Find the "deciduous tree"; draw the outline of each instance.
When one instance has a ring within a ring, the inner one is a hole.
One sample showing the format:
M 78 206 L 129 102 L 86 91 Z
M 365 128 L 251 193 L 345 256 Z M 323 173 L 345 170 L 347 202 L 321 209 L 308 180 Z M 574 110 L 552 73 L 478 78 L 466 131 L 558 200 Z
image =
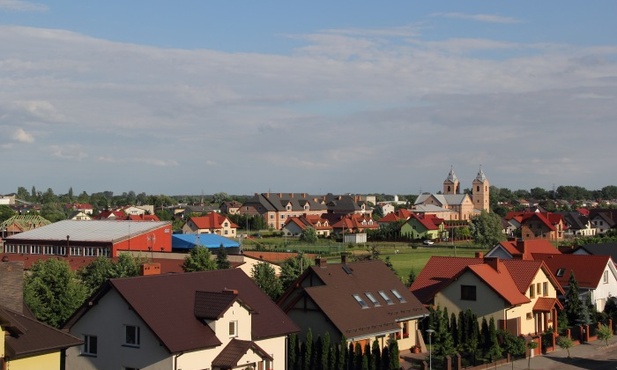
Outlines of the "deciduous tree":
M 195 246 L 189 253 L 185 258 L 182 268 L 186 272 L 188 272 L 214 270 L 216 269 L 216 262 L 212 259 L 212 255 L 207 247 L 199 246 Z
M 282 293 L 282 287 L 281 282 L 277 276 L 275 270 L 269 263 L 265 262 L 260 262 L 253 266 L 252 270 L 251 275 L 256 284 L 273 300 L 277 300 Z

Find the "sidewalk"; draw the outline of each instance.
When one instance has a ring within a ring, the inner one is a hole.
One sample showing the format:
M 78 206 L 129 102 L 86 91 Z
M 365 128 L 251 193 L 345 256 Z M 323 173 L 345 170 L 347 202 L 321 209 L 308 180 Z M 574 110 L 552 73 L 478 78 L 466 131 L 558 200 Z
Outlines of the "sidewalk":
M 556 351 L 543 355 L 539 355 L 531 358 L 531 369 L 540 369 L 544 370 L 557 369 L 577 369 L 576 362 L 605 354 L 609 352 L 617 354 L 617 337 L 615 334 L 609 339 L 607 347 L 604 341 L 598 340 L 574 346 L 570 348 L 570 359 L 567 359 L 568 352 L 558 347 Z M 528 359 L 526 358 L 514 361 L 514 369 L 519 370 L 524 369 L 528 369 Z M 512 363 L 508 363 L 497 367 L 497 369 L 504 370 L 512 369 Z M 587 367 L 579 367 L 582 369 L 587 369 Z M 617 366 L 617 362 L 614 364 Z

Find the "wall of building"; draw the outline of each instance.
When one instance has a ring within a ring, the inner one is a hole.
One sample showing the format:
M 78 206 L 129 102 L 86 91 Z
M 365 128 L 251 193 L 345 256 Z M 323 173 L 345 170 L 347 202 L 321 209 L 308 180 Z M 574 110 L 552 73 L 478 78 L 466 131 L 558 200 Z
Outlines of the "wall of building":
M 57 351 L 52 353 L 41 355 L 29 357 L 21 359 L 13 360 L 8 361 L 6 367 L 9 370 L 21 370 L 44 369 L 60 369 L 61 352 Z

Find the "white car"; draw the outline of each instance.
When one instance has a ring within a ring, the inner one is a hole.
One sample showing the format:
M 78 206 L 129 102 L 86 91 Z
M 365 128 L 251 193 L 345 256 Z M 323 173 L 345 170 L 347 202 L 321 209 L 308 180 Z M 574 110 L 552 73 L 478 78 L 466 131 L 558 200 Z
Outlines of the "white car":
M 435 243 L 431 240 L 424 240 L 423 243 L 425 245 L 432 245 Z

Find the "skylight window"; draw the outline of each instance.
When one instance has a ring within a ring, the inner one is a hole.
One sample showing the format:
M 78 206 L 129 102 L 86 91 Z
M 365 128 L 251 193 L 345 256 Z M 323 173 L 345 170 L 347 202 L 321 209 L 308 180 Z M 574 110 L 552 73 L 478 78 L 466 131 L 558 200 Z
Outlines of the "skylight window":
M 380 290 L 379 293 L 382 298 L 386 301 L 388 305 L 392 305 L 393 303 L 393 302 L 390 298 L 384 291 Z
M 353 296 L 363 309 L 369 308 L 368 304 L 365 302 L 359 294 L 353 294 Z
M 377 307 L 382 305 L 376 299 L 371 292 L 366 292 L 365 294 L 373 304 L 373 305 Z
M 562 277 L 563 276 L 565 272 L 565 268 L 559 268 L 556 273 L 557 278 L 558 277 Z
M 405 303 L 406 301 L 405 299 L 397 290 L 393 289 L 391 291 L 395 297 L 399 300 L 400 303 Z

